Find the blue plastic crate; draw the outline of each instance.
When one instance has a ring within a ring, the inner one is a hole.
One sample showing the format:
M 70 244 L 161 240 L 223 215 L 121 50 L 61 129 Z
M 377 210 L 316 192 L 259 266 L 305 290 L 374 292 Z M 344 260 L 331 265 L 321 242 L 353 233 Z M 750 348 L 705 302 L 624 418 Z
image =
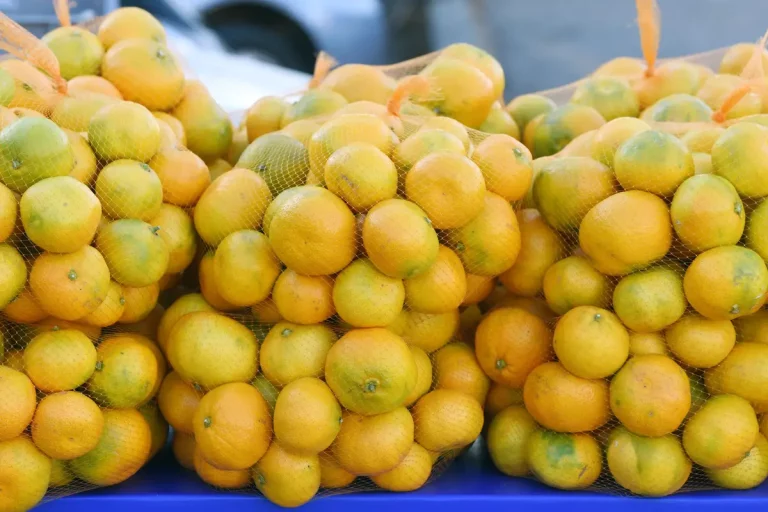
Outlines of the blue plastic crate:
M 570 512 L 646 512 L 650 507 L 656 512 L 679 512 L 684 509 L 706 512 L 765 511 L 768 506 L 768 483 L 750 491 L 711 491 L 689 492 L 659 499 L 623 497 L 587 492 L 567 492 L 554 490 L 532 480 L 505 477 L 493 467 L 482 444 L 478 442 L 439 478 L 414 493 L 364 492 L 316 498 L 299 510 L 310 512 L 343 512 L 347 510 L 371 512 L 424 512 L 425 507 L 439 507 L 443 511 L 468 512 L 474 505 L 512 512 L 536 510 L 541 512 L 566 510 Z M 114 487 L 99 489 L 49 502 L 37 508 L 38 512 L 210 512 L 215 509 L 230 512 L 281 509 L 258 495 L 217 491 L 204 483 L 192 472 L 179 467 L 167 449 L 129 481 Z

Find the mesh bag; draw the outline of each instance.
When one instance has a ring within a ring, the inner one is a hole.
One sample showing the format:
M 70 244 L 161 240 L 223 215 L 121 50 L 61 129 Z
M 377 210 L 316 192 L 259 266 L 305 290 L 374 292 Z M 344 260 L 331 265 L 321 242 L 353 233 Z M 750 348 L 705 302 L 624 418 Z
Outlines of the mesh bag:
M 155 399 L 169 369 L 156 337 L 159 323 L 181 275 L 195 260 L 198 243 L 191 211 L 232 144 L 232 123 L 199 82 L 186 78 L 182 64 L 166 45 L 164 29 L 156 19 L 140 9 L 123 8 L 86 26 L 70 26 L 67 2 L 54 3 L 62 25 L 39 40 L 2 14 L 0 19 L 0 135 L 0 387 L 0 474 L 4 483 L 0 499 L 0 511 L 25 511 L 41 500 L 127 480 L 164 446 L 170 430 Z
M 498 279 L 503 288 L 480 305 L 486 313 L 475 332 L 475 347 L 480 363 L 493 382 L 485 411 L 493 416 L 486 435 L 490 455 L 499 470 L 511 476 L 532 476 L 552 487 L 660 497 L 680 491 L 710 488 L 751 489 L 768 477 L 768 424 L 764 415 L 768 401 L 768 349 L 765 337 L 767 276 L 764 245 L 766 180 L 765 169 L 764 84 L 765 37 L 756 45 L 740 45 L 700 55 L 656 63 L 659 33 L 658 13 L 654 3 L 638 0 L 638 17 L 645 63 L 625 57 L 609 62 L 583 81 L 559 89 L 513 99 L 508 108 L 516 119 L 525 119 L 524 138 L 535 157 L 533 185 L 518 218 L 522 243 L 516 263 Z

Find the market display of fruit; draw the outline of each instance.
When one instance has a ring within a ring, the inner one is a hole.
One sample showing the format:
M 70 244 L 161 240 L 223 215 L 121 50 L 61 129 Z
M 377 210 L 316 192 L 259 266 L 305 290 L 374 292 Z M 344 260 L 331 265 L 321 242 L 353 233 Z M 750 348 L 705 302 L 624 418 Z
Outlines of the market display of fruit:
M 42 500 L 128 480 L 168 442 L 178 463 L 215 488 L 250 490 L 283 507 L 298 507 L 319 494 L 376 488 L 400 493 L 419 489 L 482 435 L 494 465 L 509 477 L 532 477 L 552 487 L 663 497 L 683 489 L 756 487 L 768 477 L 768 267 L 768 154 L 768 100 L 764 44 L 735 46 L 722 53 L 717 70 L 685 58 L 657 62 L 659 27 L 652 2 L 637 0 L 644 60 L 618 57 L 560 93 L 525 94 L 503 104 L 504 72 L 492 55 L 470 44 L 456 44 L 413 61 L 383 67 L 337 63 L 323 53 L 306 92 L 259 98 L 235 126 L 200 82 L 185 76 L 159 22 L 140 8 L 121 8 L 102 19 L 95 30 L 70 25 L 66 6 L 56 2 L 62 25 L 39 40 L 3 17 L 0 36 L 11 55 L 0 64 L 0 512 L 29 510 Z

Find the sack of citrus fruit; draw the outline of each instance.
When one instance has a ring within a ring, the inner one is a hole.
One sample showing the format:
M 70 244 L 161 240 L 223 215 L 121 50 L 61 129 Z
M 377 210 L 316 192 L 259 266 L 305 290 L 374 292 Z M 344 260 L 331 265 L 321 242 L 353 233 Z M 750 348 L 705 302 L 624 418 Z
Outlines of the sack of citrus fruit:
M 503 72 L 491 55 L 468 45 L 457 45 L 425 58 L 419 65 L 404 63 L 390 69 L 360 65 L 337 66 L 323 54 L 309 90 L 291 98 L 263 97 L 250 109 L 234 137 L 227 158 L 232 168 L 224 166 L 194 205 L 194 226 L 202 242 L 196 275 L 199 288 L 177 298 L 161 317 L 156 339 L 172 370 L 164 379 L 158 394 L 159 409 L 174 431 L 173 448 L 177 459 L 211 485 L 224 488 L 253 488 L 280 506 L 299 506 L 317 494 L 377 487 L 393 491 L 417 490 L 480 435 L 484 420 L 483 407 L 491 384 L 476 357 L 460 313 L 490 293 L 495 278 L 513 266 L 520 247 L 520 232 L 513 206 L 525 197 L 532 175 L 530 151 L 508 133 L 518 134 L 510 115 L 492 107 L 503 89 Z M 494 122 L 486 134 L 475 129 L 488 119 Z
M 173 286 L 195 257 L 198 243 L 191 211 L 210 182 L 211 167 L 230 149 L 232 123 L 199 82 L 186 79 L 180 63 L 166 45 L 165 31 L 158 21 L 140 8 L 118 9 L 88 29 L 70 25 L 66 2 L 55 2 L 62 25 L 39 40 L 0 14 L 0 47 L 7 52 L 0 60 L 0 364 L 0 476 L 5 483 L 0 498 L 0 511 L 26 511 L 42 499 L 75 492 L 91 486 L 113 485 L 132 476 L 163 446 L 170 431 L 155 399 L 169 367 L 157 341 L 157 328 L 164 310 L 158 303 L 161 291 Z
M 768 57 L 762 45 L 739 45 L 709 56 L 710 69 L 684 59 L 669 60 L 654 69 L 659 27 L 653 20 L 653 3 L 639 0 L 639 19 L 645 43 L 655 39 L 646 64 L 624 57 L 603 65 L 590 77 L 556 94 L 567 102 L 558 105 L 545 94 L 515 98 L 508 107 L 515 118 L 527 120 L 526 139 L 536 158 L 533 163 L 535 175 L 525 208 L 517 214 L 522 244 L 516 263 L 498 278 L 503 288 L 482 302 L 483 315 L 475 334 L 475 352 L 480 365 L 493 382 L 486 404 L 488 449 L 497 469 L 510 476 L 531 476 L 560 489 L 592 489 L 645 496 L 662 496 L 685 490 L 713 487 L 748 490 L 768 478 L 768 361 L 766 297 L 768 286 L 765 202 L 768 131 L 762 123 L 768 104 L 762 102 L 760 82 L 747 75 Z M 667 131 L 666 122 L 697 124 L 694 129 Z

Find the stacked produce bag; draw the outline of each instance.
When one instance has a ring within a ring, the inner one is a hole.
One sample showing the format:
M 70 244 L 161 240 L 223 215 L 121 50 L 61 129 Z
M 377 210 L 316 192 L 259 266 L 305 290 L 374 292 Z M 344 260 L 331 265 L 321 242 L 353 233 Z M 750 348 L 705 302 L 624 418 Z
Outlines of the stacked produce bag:
M 757 486 L 768 477 L 768 353 L 765 304 L 768 285 L 766 241 L 766 119 L 765 38 L 756 45 L 740 44 L 720 53 L 713 70 L 693 61 L 669 60 L 656 67 L 659 30 L 653 3 L 639 0 L 638 9 L 645 62 L 622 57 L 605 64 L 590 77 L 553 95 L 571 94 L 570 101 L 559 106 L 543 95 L 523 95 L 507 105 L 514 118 L 521 122 L 525 141 L 533 153 L 535 177 L 524 208 L 517 213 L 522 240 L 520 253 L 512 268 L 498 278 L 502 290 L 482 306 L 486 313 L 475 333 L 475 350 L 481 366 L 494 383 L 487 397 L 487 443 L 493 461 L 502 472 L 514 476 L 532 475 L 548 485 L 564 489 L 592 488 L 648 496 L 664 496 L 680 490 L 713 487 L 745 489 Z

